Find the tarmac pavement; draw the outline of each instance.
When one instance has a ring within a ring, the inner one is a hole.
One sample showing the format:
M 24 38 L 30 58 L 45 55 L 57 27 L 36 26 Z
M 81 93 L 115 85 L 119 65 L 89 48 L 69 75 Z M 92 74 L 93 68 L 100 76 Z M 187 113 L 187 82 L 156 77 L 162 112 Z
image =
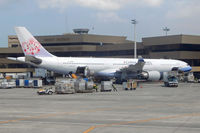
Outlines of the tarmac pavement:
M 60 95 L 44 95 L 42 96 L 36 94 L 37 90 L 29 88 L 4 89 L 0 89 L 0 133 L 62 133 L 64 132 L 71 133 L 145 133 L 200 133 L 200 84 L 188 83 L 181 83 L 178 88 L 162 87 L 162 84 L 158 83 L 146 83 L 140 85 L 136 91 L 126 91 L 121 89 L 121 86 L 117 86 L 119 92 L 99 92 L 78 94 Z

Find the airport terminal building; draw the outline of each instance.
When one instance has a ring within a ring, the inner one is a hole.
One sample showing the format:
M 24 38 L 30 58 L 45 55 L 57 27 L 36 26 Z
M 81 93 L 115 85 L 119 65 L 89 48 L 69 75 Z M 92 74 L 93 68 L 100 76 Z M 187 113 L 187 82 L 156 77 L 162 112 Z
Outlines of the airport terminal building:
M 88 34 L 88 29 L 76 29 L 73 33 L 60 35 L 46 36 L 36 36 L 36 39 L 51 53 L 57 56 L 70 57 L 90 57 L 123 58 L 133 58 L 134 52 L 134 42 L 129 40 L 123 36 L 114 36 L 104 35 Z M 193 72 L 200 73 L 200 36 L 188 35 L 172 35 L 170 36 L 164 36 L 154 37 L 142 38 L 142 42 L 137 42 L 137 54 L 142 56 L 145 58 L 153 58 L 157 59 L 161 58 L 172 59 L 177 59 L 182 60 L 190 64 L 193 68 Z M 32 66 L 9 60 L 5 57 L 16 57 L 23 56 L 23 53 L 19 44 L 19 42 L 16 36 L 10 35 L 12 36 L 8 36 L 8 48 L 0 48 L 0 73 L 4 73 L 9 72 L 13 73 L 22 72 L 33 72 L 36 70 Z

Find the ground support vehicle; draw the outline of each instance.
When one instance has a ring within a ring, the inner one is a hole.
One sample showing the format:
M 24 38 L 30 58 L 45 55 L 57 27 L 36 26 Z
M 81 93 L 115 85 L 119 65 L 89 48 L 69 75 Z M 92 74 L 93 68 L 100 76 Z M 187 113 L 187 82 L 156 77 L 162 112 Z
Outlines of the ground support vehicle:
M 40 89 L 37 91 L 38 95 L 52 95 L 53 94 L 53 90 L 52 89 L 48 89 L 44 88 L 46 89 Z

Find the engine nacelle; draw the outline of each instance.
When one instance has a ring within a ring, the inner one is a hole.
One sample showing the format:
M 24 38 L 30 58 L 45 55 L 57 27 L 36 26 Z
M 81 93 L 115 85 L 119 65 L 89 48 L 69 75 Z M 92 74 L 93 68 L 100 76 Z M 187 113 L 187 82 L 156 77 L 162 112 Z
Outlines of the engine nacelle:
M 162 77 L 161 73 L 157 71 L 149 71 L 147 72 L 142 72 L 141 77 L 144 79 L 152 81 L 159 81 Z

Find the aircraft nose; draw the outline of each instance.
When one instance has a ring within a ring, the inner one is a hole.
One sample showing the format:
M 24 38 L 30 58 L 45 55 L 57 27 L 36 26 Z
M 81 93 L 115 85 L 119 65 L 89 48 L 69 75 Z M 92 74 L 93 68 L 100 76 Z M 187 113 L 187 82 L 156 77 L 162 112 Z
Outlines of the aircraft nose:
M 192 70 L 192 67 L 191 66 L 187 66 L 187 67 L 180 68 L 179 70 L 184 72 L 188 72 Z

